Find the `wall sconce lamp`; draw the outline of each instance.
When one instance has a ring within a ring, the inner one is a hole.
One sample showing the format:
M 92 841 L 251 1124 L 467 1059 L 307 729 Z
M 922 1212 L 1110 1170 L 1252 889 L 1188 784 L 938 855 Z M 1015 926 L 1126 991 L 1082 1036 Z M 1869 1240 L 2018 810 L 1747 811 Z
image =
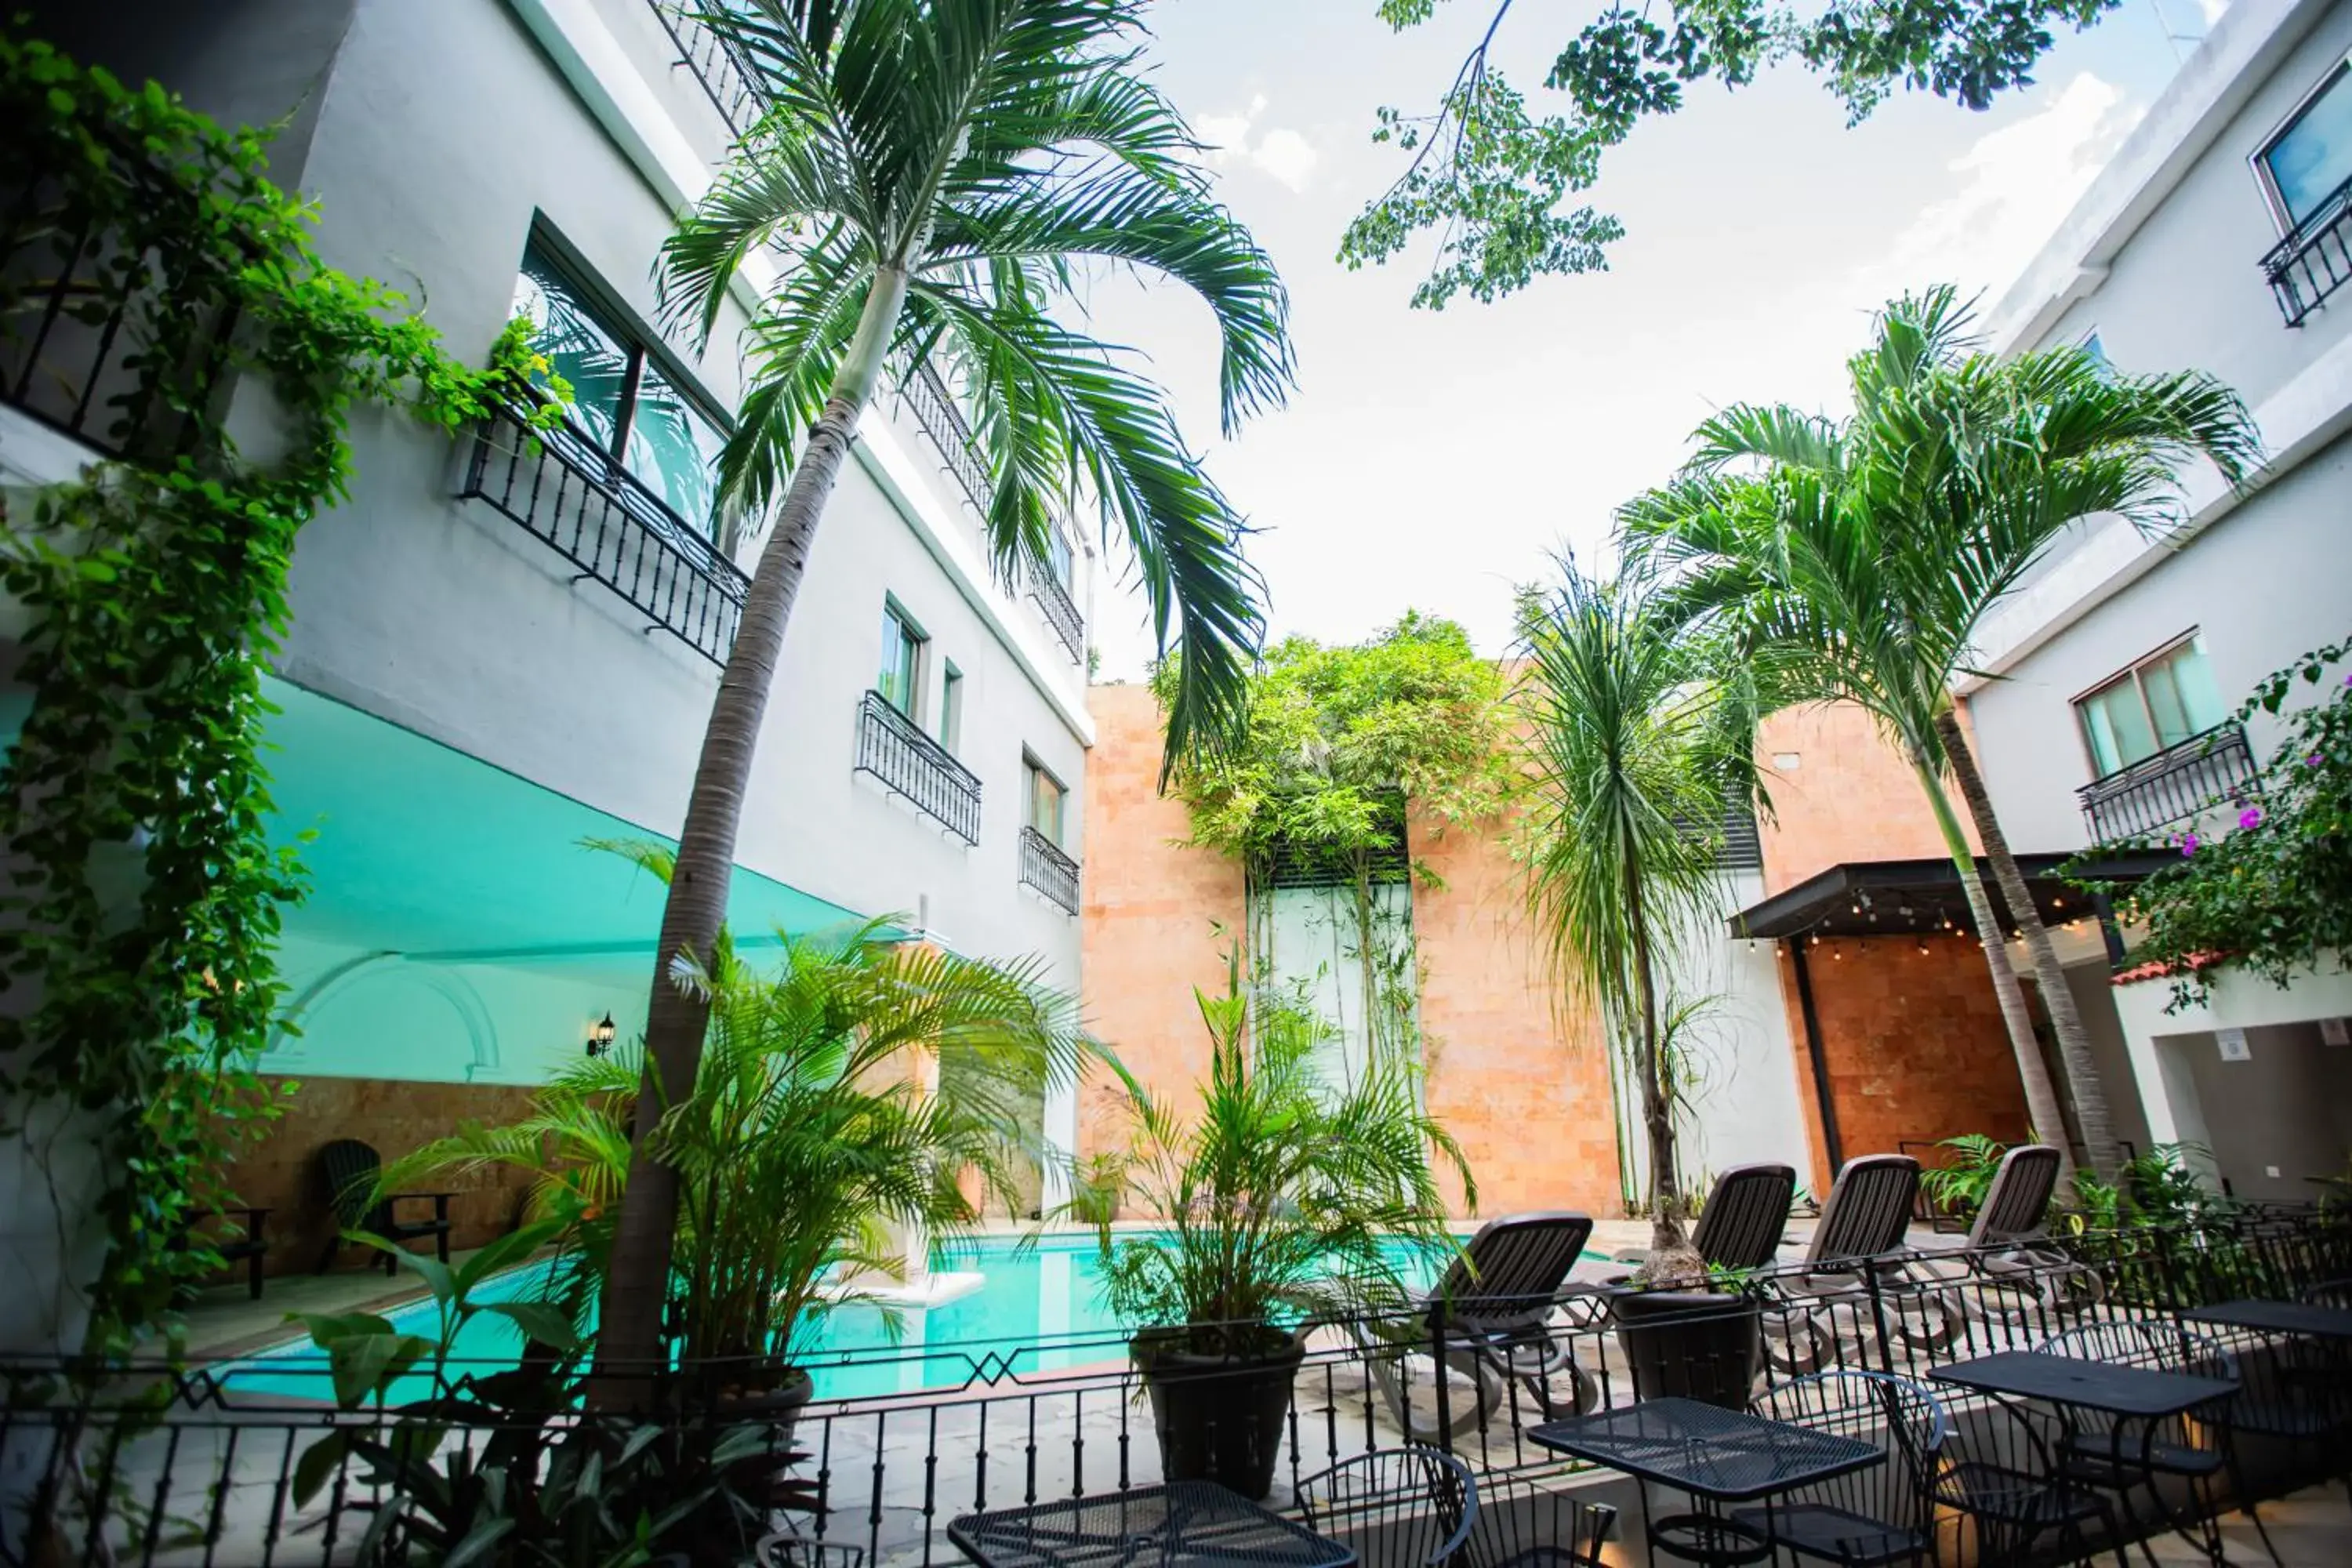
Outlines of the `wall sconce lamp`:
M 590 1030 L 584 1052 L 591 1058 L 601 1058 L 610 1050 L 616 1037 L 616 1027 L 609 1010 Z

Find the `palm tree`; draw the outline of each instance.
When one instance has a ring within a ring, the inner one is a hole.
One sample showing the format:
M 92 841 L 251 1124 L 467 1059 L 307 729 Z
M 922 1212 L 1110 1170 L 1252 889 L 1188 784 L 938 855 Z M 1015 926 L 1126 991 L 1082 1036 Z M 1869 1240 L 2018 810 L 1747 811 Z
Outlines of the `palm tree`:
M 1529 780 L 1523 828 L 1529 901 L 1566 999 L 1595 1008 L 1612 1043 L 1635 1073 L 1645 1134 L 1654 1258 L 1685 1248 L 1666 1053 L 1680 1007 L 1664 975 L 1675 944 L 1721 907 L 1718 832 L 1728 801 L 1753 791 L 1751 709 L 1737 684 L 1719 679 L 1706 642 L 1662 619 L 1649 584 L 1635 575 L 1601 583 L 1565 560 L 1557 584 L 1523 599 L 1519 628 L 1526 661 L 1516 700 L 1528 727 Z
M 887 363 L 940 364 L 961 385 L 994 484 L 984 522 L 1000 571 L 1045 551 L 1053 511 L 1086 489 L 1132 552 L 1163 648 L 1181 642 L 1184 677 L 1167 730 L 1171 756 L 1233 728 L 1260 620 L 1236 516 L 1183 446 L 1157 389 L 1104 345 L 1056 324 L 1050 308 L 1087 261 L 1121 265 L 1175 280 L 1205 302 L 1222 335 L 1222 410 L 1226 428 L 1285 396 L 1292 375 L 1285 294 L 1267 258 L 1207 193 L 1184 122 L 1130 64 L 1141 0 L 730 0 L 702 14 L 753 67 L 770 106 L 666 248 L 663 282 L 668 307 L 709 337 L 749 257 L 782 250 L 784 278 L 748 329 L 751 382 L 719 466 L 725 498 L 756 512 L 780 499 L 705 732 L 659 935 L 634 1167 L 604 1303 L 599 1351 L 609 1367 L 651 1364 L 670 1276 L 677 1176 L 649 1152 L 657 1109 L 691 1090 L 708 1020 L 705 998 L 670 980 L 679 955 L 708 955 L 721 921 L 747 777 L 780 649 L 821 515 Z
M 2259 458 L 2259 445 L 2241 400 L 2201 372 L 2126 377 L 2082 346 L 2067 346 L 2001 361 L 1976 351 L 1968 309 L 1947 286 L 1893 302 L 1877 316 L 1874 343 L 1848 363 L 1855 413 L 1842 422 L 1781 406 L 1735 405 L 1698 428 L 1696 454 L 1676 480 L 1622 508 L 1618 521 L 1630 552 L 1675 573 L 1679 613 L 1717 618 L 1754 658 L 1774 666 L 1784 700 L 1851 700 L 1872 714 L 1916 774 L 1957 870 L 1997 989 L 2036 1132 L 2064 1146 L 2064 1124 L 1993 909 L 1944 780 L 1955 774 L 2012 920 L 2025 940 L 2066 1070 L 2082 1139 L 2100 1180 L 2112 1182 L 2116 1161 L 2105 1098 L 2073 995 L 1967 748 L 1952 694 L 1983 619 L 2078 518 L 2115 512 L 2152 535 L 2179 525 L 2179 469 L 2198 454 L 2238 484 Z

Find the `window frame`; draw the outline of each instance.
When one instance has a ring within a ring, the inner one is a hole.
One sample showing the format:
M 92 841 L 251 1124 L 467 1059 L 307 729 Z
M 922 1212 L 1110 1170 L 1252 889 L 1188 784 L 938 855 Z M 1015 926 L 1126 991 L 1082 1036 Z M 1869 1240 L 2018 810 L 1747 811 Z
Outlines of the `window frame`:
M 917 727 L 921 729 L 925 680 L 929 657 L 930 637 L 920 623 L 894 595 L 885 595 L 882 619 L 887 637 L 888 627 L 895 625 L 900 632 L 900 646 L 907 650 L 906 669 L 906 703 L 901 707 L 883 687 L 883 663 L 877 658 L 875 691 L 891 707 Z
M 2352 52 L 2346 53 L 2322 70 L 2317 79 L 2263 135 L 2248 156 L 2249 168 L 2282 239 L 2294 233 L 2299 226 L 2279 189 L 2268 161 L 2270 155 L 2318 100 L 2339 85 L 2352 88 Z
M 1066 838 L 1069 816 L 1070 789 L 1055 771 L 1024 747 L 1023 752 L 1024 778 L 1024 798 L 1023 805 L 1023 826 L 1037 832 L 1057 849 L 1066 850 Z M 1041 780 L 1051 784 L 1055 791 L 1055 826 L 1050 832 L 1037 825 L 1038 784 Z
M 2095 783 L 2120 773 L 2206 731 L 2196 731 L 2171 744 L 2161 743 L 2162 731 L 2147 696 L 2144 672 L 2169 660 L 2184 649 L 2195 645 L 2203 658 L 2201 627 L 2194 627 L 2168 640 L 2071 698 L 2068 704 L 2076 720 L 2076 732 Z M 2128 680 L 2131 684 L 2151 740 L 2160 742 L 2145 756 L 2119 762 L 2113 769 L 2103 769 L 2092 736 L 2085 704 Z
M 679 515 L 662 489 L 630 464 L 627 458 L 646 373 L 649 365 L 693 412 L 706 420 L 722 441 L 733 436 L 737 422 L 686 361 L 604 280 L 597 269 L 542 215 L 535 213 L 515 266 L 518 289 L 534 258 L 572 291 L 573 301 L 593 323 L 625 352 L 626 363 L 610 441 L 600 440 L 567 415 L 563 426 L 585 447 L 599 454 L 608 466 L 607 483 L 614 474 L 626 474 L 700 537 L 720 545 L 733 528 L 725 506 L 715 506 L 712 517 L 698 519 Z

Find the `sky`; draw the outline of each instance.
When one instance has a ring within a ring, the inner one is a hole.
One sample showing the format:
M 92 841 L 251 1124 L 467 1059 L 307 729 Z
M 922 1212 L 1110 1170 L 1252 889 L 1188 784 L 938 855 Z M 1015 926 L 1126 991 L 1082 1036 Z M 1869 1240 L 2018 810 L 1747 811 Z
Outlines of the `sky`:
M 1426 110 L 1492 15 L 1492 0 L 1447 0 L 1431 25 L 1395 35 L 1376 18 L 1376 0 L 1166 0 L 1151 11 L 1148 66 L 1205 143 L 1218 195 L 1271 253 L 1289 289 L 1299 383 L 1286 407 L 1218 438 L 1213 329 L 1203 307 L 1179 289 L 1118 277 L 1090 283 L 1081 300 L 1091 331 L 1146 353 L 1189 440 L 1254 531 L 1248 552 L 1267 584 L 1270 634 L 1357 641 L 1413 608 L 1461 621 L 1484 653 L 1505 652 L 1513 585 L 1540 578 L 1557 551 L 1603 563 L 1612 508 L 1673 472 L 1695 426 L 1721 405 L 1746 399 L 1841 411 L 1843 359 L 1866 339 L 1871 309 L 1894 294 L 1948 280 L 1993 302 L 2038 249 L 2227 0 L 2130 0 L 2087 35 L 2064 35 L 2029 86 L 1979 114 L 1927 95 L 1893 100 L 1856 129 L 1815 78 L 1784 68 L 1736 95 L 1700 83 L 1680 114 L 1643 123 L 1608 159 L 1591 200 L 1625 223 L 1606 273 L 1547 279 L 1492 306 L 1462 298 L 1437 313 L 1407 308 L 1428 251 L 1351 274 L 1334 259 L 1345 224 L 1400 171 L 1401 154 L 1370 142 L 1378 105 Z M 1518 0 L 1497 37 L 1496 59 L 1543 113 L 1539 79 L 1557 48 L 1596 10 L 1595 0 Z M 1135 679 L 1153 654 L 1137 595 L 1105 582 L 1096 597 L 1102 679 Z

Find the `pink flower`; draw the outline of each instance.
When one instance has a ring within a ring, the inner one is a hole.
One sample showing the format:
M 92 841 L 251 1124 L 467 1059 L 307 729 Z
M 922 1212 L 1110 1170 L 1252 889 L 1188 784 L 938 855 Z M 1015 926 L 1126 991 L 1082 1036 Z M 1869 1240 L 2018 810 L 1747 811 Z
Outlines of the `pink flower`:
M 2316 768 L 2323 760 L 2319 754 L 2315 753 L 2308 756 L 2305 759 L 2305 766 Z
M 2195 833 L 2182 835 L 2180 841 L 2181 853 L 2185 857 L 2193 856 L 2200 844 L 2200 839 Z
M 2238 820 L 2241 828 L 2252 828 L 2259 825 L 2263 818 L 2263 811 L 2257 806 L 2248 806 L 2241 815 Z

